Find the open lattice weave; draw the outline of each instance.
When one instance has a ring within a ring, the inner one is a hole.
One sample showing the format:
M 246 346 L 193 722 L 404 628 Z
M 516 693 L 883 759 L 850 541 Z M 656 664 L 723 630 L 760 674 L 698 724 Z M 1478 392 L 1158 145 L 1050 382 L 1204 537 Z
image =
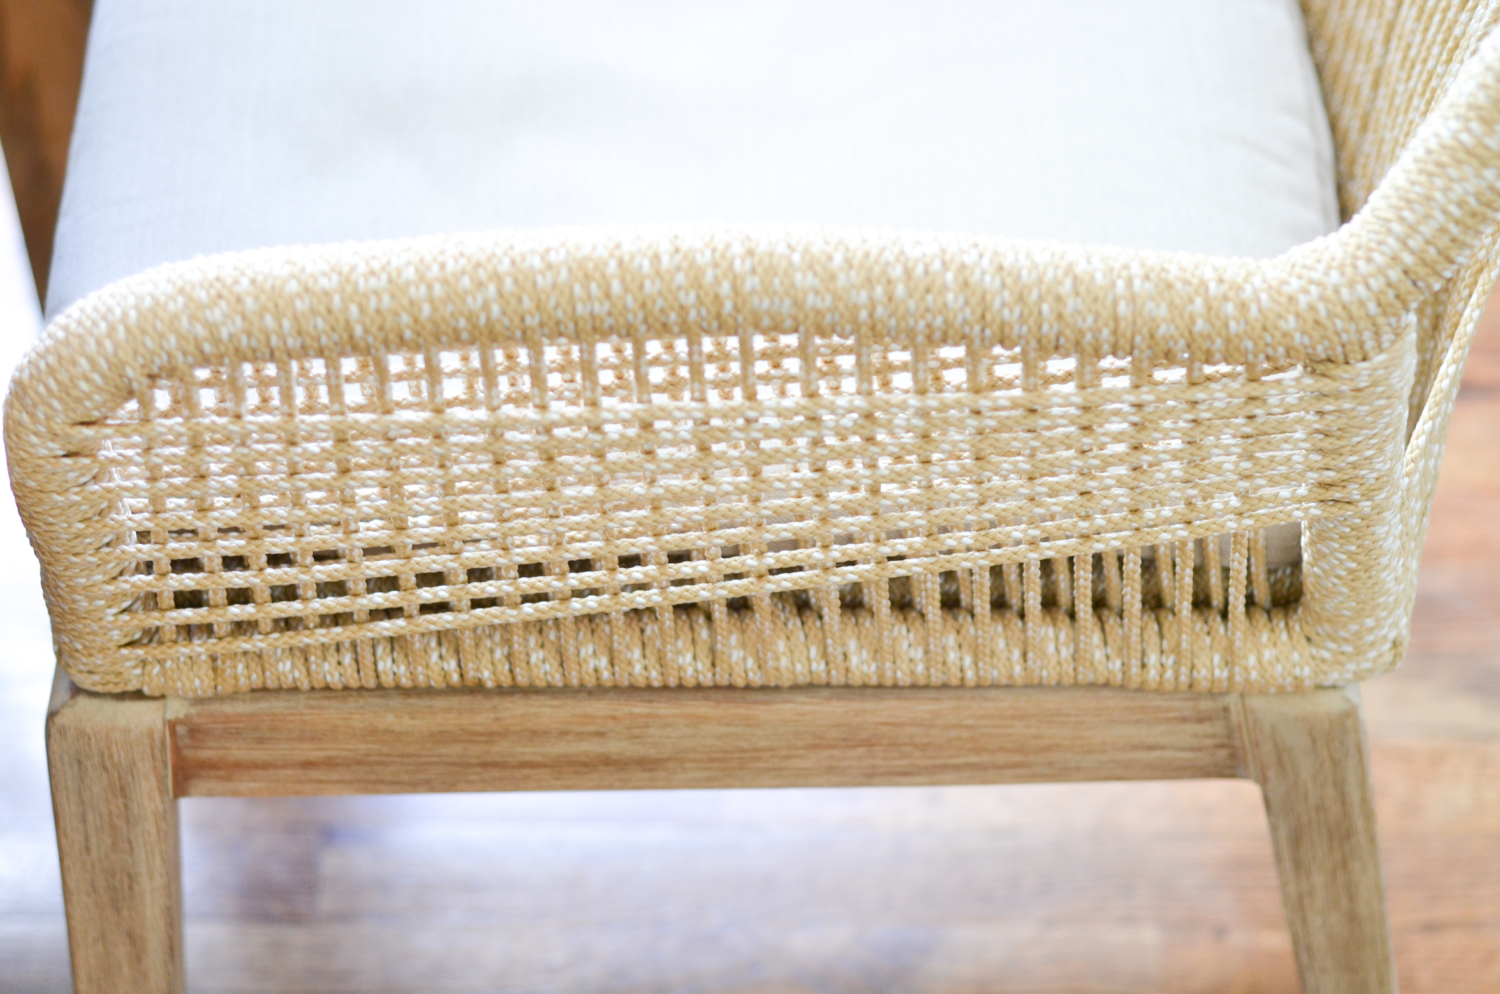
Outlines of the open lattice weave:
M 254 252 L 166 267 L 102 290 L 59 317 L 15 378 L 5 420 L 13 484 L 42 566 L 60 660 L 86 688 L 196 694 L 281 686 L 1099 683 L 1165 689 L 1281 689 L 1361 678 L 1392 664 L 1402 651 L 1414 563 L 1447 409 L 1490 270 L 1500 157 L 1500 42 L 1487 42 L 1352 222 L 1336 235 L 1266 263 L 953 237 L 817 230 L 533 232 Z M 1301 521 L 1303 561 L 1273 564 L 1262 529 Z

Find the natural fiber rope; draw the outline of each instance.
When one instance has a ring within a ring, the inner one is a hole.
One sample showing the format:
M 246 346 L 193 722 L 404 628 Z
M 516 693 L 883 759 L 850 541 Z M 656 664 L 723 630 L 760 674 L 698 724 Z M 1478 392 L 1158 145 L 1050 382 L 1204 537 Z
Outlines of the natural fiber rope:
M 1479 41 L 1491 11 L 1444 8 L 1438 61 L 1387 84 L 1371 26 L 1335 3 L 1308 12 L 1339 148 L 1345 206 L 1359 211 L 1342 231 L 1267 262 L 887 232 L 775 229 L 526 232 L 258 251 L 163 267 L 103 289 L 58 317 L 16 375 L 5 412 L 12 484 L 41 562 L 60 661 L 91 689 L 203 694 L 279 686 L 1107 684 L 1165 690 L 1284 689 L 1359 679 L 1394 664 L 1404 646 L 1417 550 L 1462 357 L 1494 268 L 1494 224 L 1500 204 L 1500 40 Z M 1271 566 L 1260 528 L 1304 521 L 1303 567 Z M 1364 97 L 1392 111 L 1398 141 L 1372 132 Z

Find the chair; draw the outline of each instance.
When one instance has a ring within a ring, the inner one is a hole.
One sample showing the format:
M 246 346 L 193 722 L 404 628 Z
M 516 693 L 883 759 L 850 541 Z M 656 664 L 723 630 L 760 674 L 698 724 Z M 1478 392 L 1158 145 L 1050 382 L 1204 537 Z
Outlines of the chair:
M 12 484 L 41 564 L 60 668 L 47 734 L 77 990 L 168 991 L 182 987 L 175 798 L 187 796 L 479 790 L 959 783 L 1248 776 L 1262 785 L 1304 990 L 1394 991 L 1357 683 L 1400 661 L 1441 443 L 1473 327 L 1495 281 L 1500 151 L 1500 46 L 1492 3 L 1399 8 L 1332 0 L 1306 4 L 1306 27 L 1334 138 L 1343 228 L 1267 259 L 847 228 L 751 226 L 523 230 L 242 251 L 174 263 L 110 283 L 60 312 L 14 378 L 4 420 Z M 68 278 L 62 239 L 52 279 Z

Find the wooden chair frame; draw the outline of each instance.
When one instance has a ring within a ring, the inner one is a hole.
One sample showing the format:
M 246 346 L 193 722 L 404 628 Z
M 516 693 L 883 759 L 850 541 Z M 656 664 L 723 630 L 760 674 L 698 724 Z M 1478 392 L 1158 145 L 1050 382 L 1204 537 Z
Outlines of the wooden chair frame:
M 718 689 L 269 691 L 208 700 L 102 694 L 79 690 L 59 671 L 47 722 L 47 739 L 75 985 L 78 994 L 171 994 L 185 989 L 176 799 L 193 796 L 266 796 L 471 791 L 872 786 L 1245 777 L 1261 784 L 1298 967 L 1305 994 L 1384 994 L 1396 990 L 1376 837 L 1368 752 L 1358 692 L 1354 687 L 1275 695 L 1176 694 L 1095 688 Z

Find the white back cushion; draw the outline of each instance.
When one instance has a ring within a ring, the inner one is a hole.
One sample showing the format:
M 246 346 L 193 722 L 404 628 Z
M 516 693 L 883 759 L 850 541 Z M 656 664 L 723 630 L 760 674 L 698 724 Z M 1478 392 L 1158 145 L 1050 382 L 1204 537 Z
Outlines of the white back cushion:
M 494 228 L 632 222 L 805 222 L 948 230 L 1254 256 L 1269 256 L 1337 226 L 1331 141 L 1295 0 L 546 0 L 97 0 L 52 270 L 49 314 L 107 283 L 161 262 L 257 246 Z

